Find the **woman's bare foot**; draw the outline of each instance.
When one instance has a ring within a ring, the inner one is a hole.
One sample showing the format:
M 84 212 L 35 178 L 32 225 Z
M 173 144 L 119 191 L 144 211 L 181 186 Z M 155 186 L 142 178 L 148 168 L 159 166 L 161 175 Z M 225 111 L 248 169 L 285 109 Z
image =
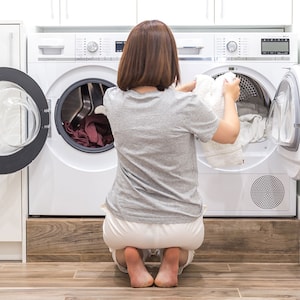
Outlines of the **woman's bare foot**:
M 165 288 L 174 287 L 178 285 L 178 271 L 179 267 L 180 249 L 180 248 L 175 247 L 177 248 L 168 248 L 164 250 L 164 252 L 162 262 L 158 273 L 156 277 L 154 282 L 156 286 Z
M 153 278 L 147 270 L 141 257 L 139 252 L 137 248 L 131 247 L 126 247 L 124 251 L 124 254 L 128 273 L 130 280 L 131 287 L 139 288 L 152 286 L 154 282 Z

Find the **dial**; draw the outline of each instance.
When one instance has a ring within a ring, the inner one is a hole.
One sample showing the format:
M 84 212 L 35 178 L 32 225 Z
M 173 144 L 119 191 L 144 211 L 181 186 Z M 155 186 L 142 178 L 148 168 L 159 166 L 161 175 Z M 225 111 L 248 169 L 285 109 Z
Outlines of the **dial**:
M 96 52 L 98 49 L 98 45 L 95 41 L 91 41 L 87 43 L 87 50 L 92 53 Z
M 236 52 L 238 47 L 237 43 L 234 41 L 229 41 L 226 45 L 227 50 L 231 53 Z

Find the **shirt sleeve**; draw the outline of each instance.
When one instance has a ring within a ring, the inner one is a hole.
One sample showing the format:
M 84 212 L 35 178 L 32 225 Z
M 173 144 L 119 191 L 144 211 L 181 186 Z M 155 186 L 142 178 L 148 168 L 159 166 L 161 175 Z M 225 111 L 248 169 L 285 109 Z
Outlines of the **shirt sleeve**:
M 214 111 L 206 104 L 205 104 L 201 98 L 194 93 L 189 93 L 189 99 L 187 100 L 185 122 L 187 129 L 200 139 L 203 143 L 211 140 L 218 127 L 220 120 Z

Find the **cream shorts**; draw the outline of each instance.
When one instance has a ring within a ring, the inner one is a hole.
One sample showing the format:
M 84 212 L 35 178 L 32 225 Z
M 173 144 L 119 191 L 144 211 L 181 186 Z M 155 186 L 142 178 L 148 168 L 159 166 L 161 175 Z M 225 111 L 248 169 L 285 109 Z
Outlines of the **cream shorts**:
M 194 255 L 194 251 L 200 247 L 204 239 L 204 232 L 203 215 L 191 223 L 169 224 L 153 224 L 129 222 L 119 219 L 112 215 L 110 211 L 105 207 L 106 215 L 103 225 L 103 237 L 104 241 L 111 251 L 113 259 L 121 271 L 126 272 L 126 268 L 120 266 L 116 260 L 115 252 L 119 249 L 123 249 L 128 246 L 134 247 L 139 249 L 143 249 L 143 259 L 144 261 L 155 252 L 161 257 L 163 249 L 171 247 L 179 247 L 189 251 L 188 259 L 187 263 L 179 270 L 180 274 L 185 267 L 192 262 Z

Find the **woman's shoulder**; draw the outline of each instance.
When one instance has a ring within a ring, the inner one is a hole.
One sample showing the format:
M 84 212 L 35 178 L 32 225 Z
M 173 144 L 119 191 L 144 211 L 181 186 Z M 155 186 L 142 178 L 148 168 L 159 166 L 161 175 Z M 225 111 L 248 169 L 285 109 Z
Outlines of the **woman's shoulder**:
M 117 86 L 111 86 L 113 87 L 109 87 L 105 92 L 106 95 L 112 95 L 118 93 L 122 92 L 121 91 Z
M 192 92 L 193 91 L 188 92 L 184 91 L 180 91 L 174 88 L 173 87 L 170 91 L 173 93 L 175 98 L 181 101 L 187 101 L 188 103 L 192 101 L 194 101 L 198 102 L 199 100 L 199 98 L 196 93 Z

